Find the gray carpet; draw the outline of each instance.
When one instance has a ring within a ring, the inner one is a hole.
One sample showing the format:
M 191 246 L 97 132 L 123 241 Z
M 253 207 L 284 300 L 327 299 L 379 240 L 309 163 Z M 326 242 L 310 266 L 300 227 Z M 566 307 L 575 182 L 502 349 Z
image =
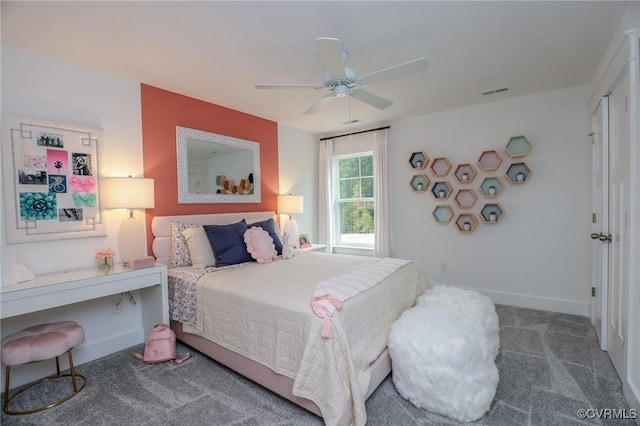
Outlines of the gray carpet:
M 131 357 L 129 349 L 77 367 L 77 371 L 89 377 L 87 388 L 78 395 L 60 406 L 43 412 L 24 416 L 9 416 L 2 412 L 1 424 L 62 425 L 323 425 L 320 419 L 196 352 L 192 359 L 181 365 L 169 363 L 147 365 Z M 500 319 L 501 348 L 496 362 L 499 369 L 500 378 L 495 398 L 488 413 L 474 424 L 486 425 L 636 425 L 635 420 L 625 419 L 578 419 L 576 412 L 580 409 L 629 409 L 622 392 L 621 383 L 606 353 L 599 350 L 594 329 L 584 317 L 497 305 L 496 309 Z M 389 375 L 367 402 L 368 425 L 457 425 L 455 421 L 417 408 L 399 396 Z M 28 395 L 15 402 L 33 404 L 40 395 Z M 189 349 L 179 344 L 179 354 Z M 131 350 L 143 350 L 141 345 Z

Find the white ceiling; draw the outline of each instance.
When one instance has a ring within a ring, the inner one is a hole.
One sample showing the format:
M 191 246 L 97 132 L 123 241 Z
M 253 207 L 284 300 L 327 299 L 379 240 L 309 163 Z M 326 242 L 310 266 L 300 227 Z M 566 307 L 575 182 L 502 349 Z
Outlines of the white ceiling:
M 2 42 L 193 97 L 321 135 L 349 131 L 348 118 L 361 120 L 350 129 L 366 128 L 406 117 L 590 82 L 628 2 L 597 1 L 513 2 L 358 1 L 252 2 L 149 2 L 13 2 L 1 1 Z M 255 83 L 322 83 L 323 68 L 316 43 L 316 37 L 338 37 L 350 55 L 347 64 L 361 75 L 424 56 L 430 65 L 427 71 L 367 86 L 365 90 L 395 102 L 383 112 L 353 99 L 349 113 L 349 98 L 335 99 L 314 115 L 302 115 L 326 90 L 256 90 Z M 509 86 L 510 92 L 482 97 L 483 91 Z

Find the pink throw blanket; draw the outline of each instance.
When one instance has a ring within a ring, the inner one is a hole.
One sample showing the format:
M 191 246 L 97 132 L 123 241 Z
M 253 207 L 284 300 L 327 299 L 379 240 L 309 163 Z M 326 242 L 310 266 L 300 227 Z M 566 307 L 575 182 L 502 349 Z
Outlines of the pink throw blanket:
M 315 314 L 321 318 L 325 318 L 325 323 L 322 332 L 324 338 L 331 338 L 331 318 L 336 310 L 341 310 L 343 302 L 373 287 L 401 267 L 411 262 L 403 259 L 387 258 L 383 258 L 356 270 L 331 279 L 319 282 L 314 291 L 312 302 L 312 308 Z

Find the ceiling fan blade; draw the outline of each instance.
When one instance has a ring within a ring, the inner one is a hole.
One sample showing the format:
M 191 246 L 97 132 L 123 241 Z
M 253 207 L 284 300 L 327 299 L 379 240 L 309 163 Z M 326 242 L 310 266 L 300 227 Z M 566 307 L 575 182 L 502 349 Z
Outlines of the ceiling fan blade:
M 360 89 L 351 91 L 350 95 L 354 98 L 370 105 L 381 110 L 385 109 L 393 104 L 392 102 L 368 92 Z
M 323 63 L 326 71 L 330 73 L 334 77 L 340 77 L 345 75 L 343 55 L 343 52 L 340 40 L 335 38 L 322 37 L 317 39 L 318 46 Z
M 321 85 L 313 84 L 256 84 L 255 87 L 257 89 L 319 89 L 324 87 Z
M 400 77 L 420 71 L 426 70 L 428 67 L 428 61 L 423 57 L 408 62 L 384 69 L 362 76 L 357 82 L 361 84 L 368 84 L 382 80 Z
M 334 96 L 332 93 L 321 98 L 308 109 L 304 112 L 304 115 L 307 115 L 312 114 L 316 112 L 323 107 L 332 100 Z

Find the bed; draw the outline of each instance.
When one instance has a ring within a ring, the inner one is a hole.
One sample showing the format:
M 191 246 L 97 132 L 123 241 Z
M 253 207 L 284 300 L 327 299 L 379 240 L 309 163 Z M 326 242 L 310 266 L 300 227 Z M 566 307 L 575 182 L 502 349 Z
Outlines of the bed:
M 176 266 L 177 253 L 172 254 L 172 233 L 176 233 L 177 226 L 220 225 L 232 224 L 244 219 L 248 224 L 276 219 L 274 212 L 249 212 L 243 213 L 170 216 L 154 217 L 152 221 L 153 253 L 158 262 L 169 265 L 169 284 L 171 324 L 179 340 L 257 383 L 323 418 L 327 425 L 366 424 L 365 401 L 391 371 L 391 363 L 386 346 L 390 327 L 403 311 L 413 306 L 415 299 L 429 286 L 423 271 L 410 261 L 329 254 L 314 252 L 297 253 L 292 259 L 280 259 L 267 263 L 248 262 L 225 267 L 205 268 L 190 266 Z M 318 312 L 314 295 L 321 283 L 326 285 L 374 271 L 378 267 L 387 269 L 372 286 L 343 300 L 342 309 L 323 316 Z

